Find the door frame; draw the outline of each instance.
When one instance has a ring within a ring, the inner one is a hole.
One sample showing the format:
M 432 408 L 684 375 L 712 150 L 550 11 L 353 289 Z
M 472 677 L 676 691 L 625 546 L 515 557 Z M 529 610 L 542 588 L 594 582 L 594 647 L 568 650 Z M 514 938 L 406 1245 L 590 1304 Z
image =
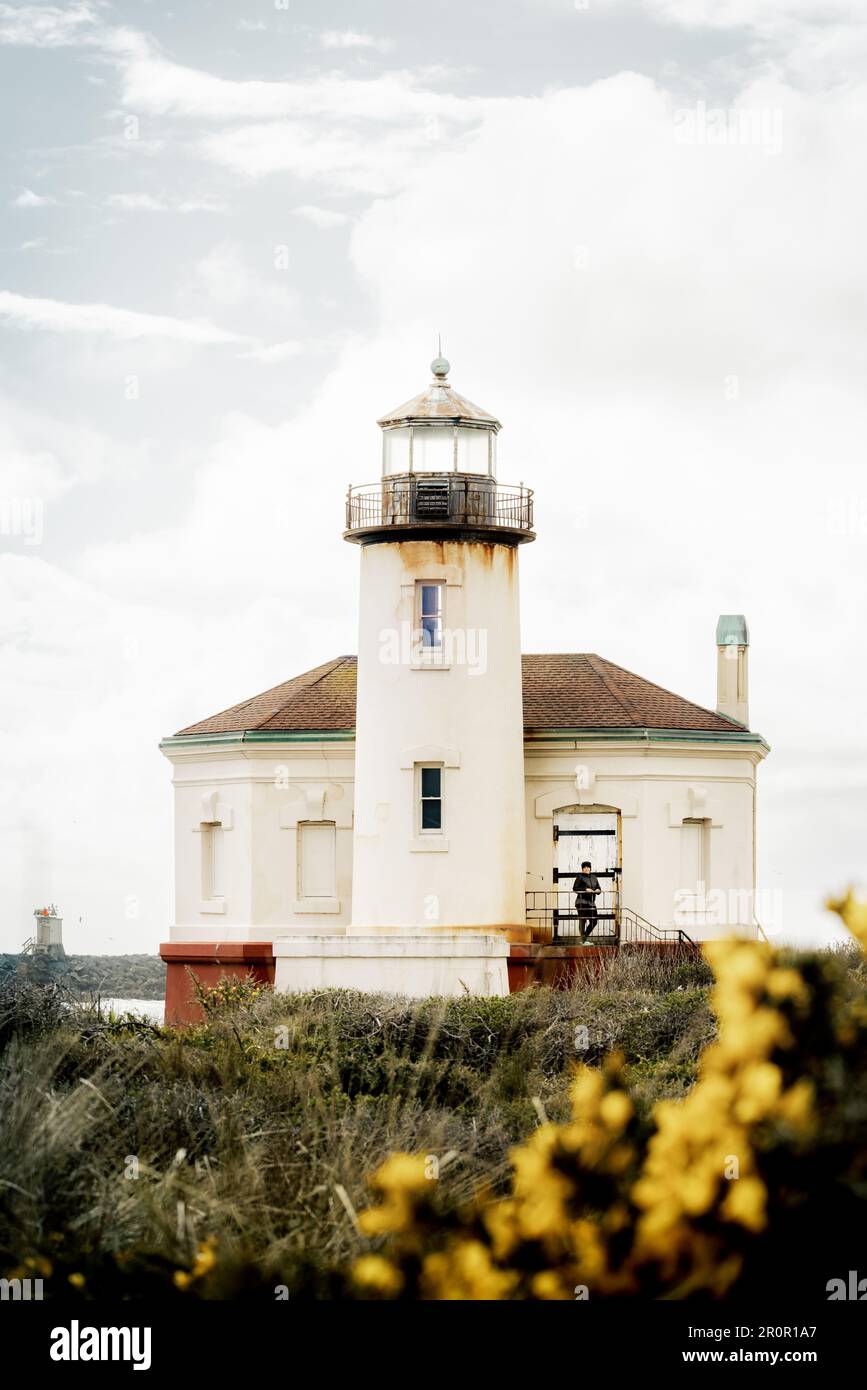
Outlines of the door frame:
M 621 924 L 622 844 L 622 813 L 619 807 L 600 804 L 585 805 L 577 804 L 568 804 L 552 809 L 552 838 L 554 863 L 552 867 L 552 885 L 555 896 L 560 892 L 559 883 L 575 876 L 572 871 L 561 880 L 557 863 L 557 846 L 561 836 L 603 834 L 610 835 L 610 831 L 590 831 L 571 828 L 561 831 L 557 821 L 558 815 L 606 815 L 615 817 L 616 861 L 614 868 L 597 877 L 612 878 L 612 932 L 619 940 Z M 554 911 L 555 938 L 559 912 L 555 906 Z

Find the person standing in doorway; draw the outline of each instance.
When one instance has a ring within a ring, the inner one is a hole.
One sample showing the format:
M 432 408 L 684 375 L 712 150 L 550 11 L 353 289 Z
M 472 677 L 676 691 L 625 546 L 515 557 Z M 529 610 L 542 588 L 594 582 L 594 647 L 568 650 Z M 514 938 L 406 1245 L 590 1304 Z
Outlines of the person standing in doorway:
M 597 876 L 593 873 L 590 861 L 583 861 L 581 871 L 574 880 L 573 889 L 576 895 L 575 902 L 577 912 L 581 944 L 586 945 L 596 925 L 598 916 L 595 898 L 602 892 Z

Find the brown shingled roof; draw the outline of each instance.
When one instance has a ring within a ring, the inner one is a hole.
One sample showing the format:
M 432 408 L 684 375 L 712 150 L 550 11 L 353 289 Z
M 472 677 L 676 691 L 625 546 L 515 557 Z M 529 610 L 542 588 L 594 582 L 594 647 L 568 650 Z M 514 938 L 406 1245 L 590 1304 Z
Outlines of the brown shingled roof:
M 304 731 L 309 730 L 352 730 L 355 724 L 356 698 L 356 656 L 340 656 L 233 707 L 179 731 L 183 735 L 241 732 L 251 730 Z
M 740 726 L 724 716 L 695 704 L 594 654 L 532 654 L 523 656 L 523 700 L 525 729 L 532 730 L 558 728 L 644 728 L 735 732 Z
M 523 656 L 524 729 L 531 731 L 559 728 L 601 729 L 634 728 L 736 732 L 741 726 L 721 715 L 697 705 L 594 654 L 531 654 Z M 216 715 L 178 731 L 182 736 L 253 731 L 297 732 L 353 730 L 355 723 L 357 657 L 343 655 Z

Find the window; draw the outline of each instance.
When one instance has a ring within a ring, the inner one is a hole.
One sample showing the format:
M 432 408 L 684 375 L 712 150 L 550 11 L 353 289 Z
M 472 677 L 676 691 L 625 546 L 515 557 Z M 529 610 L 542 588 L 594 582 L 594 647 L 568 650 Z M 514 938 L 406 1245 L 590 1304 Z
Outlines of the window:
M 708 822 L 703 819 L 686 819 L 682 822 L 681 841 L 681 882 L 683 906 L 694 911 L 700 911 L 703 905 L 710 875 Z
M 225 897 L 225 863 L 224 828 L 221 822 L 202 823 L 202 897 L 206 901 Z
M 444 584 L 420 582 L 417 586 L 417 626 L 420 632 L 422 659 L 436 658 L 442 653 L 443 643 L 443 604 Z
M 424 766 L 419 769 L 420 806 L 419 811 L 419 828 L 422 833 L 441 833 L 443 826 L 442 788 L 442 766 Z
M 336 894 L 336 822 L 299 822 L 297 829 L 298 858 L 297 873 L 298 898 L 302 900 L 317 899 L 333 899 Z

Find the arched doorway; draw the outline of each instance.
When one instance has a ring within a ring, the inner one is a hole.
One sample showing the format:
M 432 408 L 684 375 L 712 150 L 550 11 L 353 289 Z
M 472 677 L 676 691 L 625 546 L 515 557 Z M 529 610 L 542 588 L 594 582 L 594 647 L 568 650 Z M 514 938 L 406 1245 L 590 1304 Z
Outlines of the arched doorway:
M 602 943 L 611 938 L 618 939 L 620 930 L 622 854 L 620 811 L 614 807 L 598 805 L 585 806 L 572 805 L 555 809 L 553 813 L 553 883 L 556 894 L 556 907 L 554 911 L 554 939 L 577 938 L 580 934 L 572 884 L 584 861 L 589 861 L 603 891 L 597 901 L 598 921 L 593 933 L 593 941 Z

